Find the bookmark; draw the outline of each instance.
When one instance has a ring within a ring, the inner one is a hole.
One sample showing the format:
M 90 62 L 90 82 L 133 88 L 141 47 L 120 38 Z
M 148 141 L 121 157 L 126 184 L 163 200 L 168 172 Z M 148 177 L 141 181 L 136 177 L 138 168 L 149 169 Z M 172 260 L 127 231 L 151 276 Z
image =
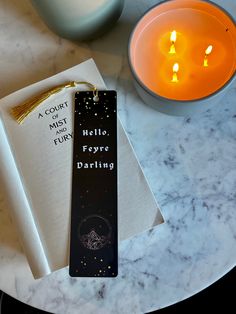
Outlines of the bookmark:
M 117 210 L 117 122 L 116 91 L 99 91 L 85 91 L 76 93 L 75 98 L 74 131 L 74 140 L 73 163 L 71 215 L 70 263 L 69 268 L 70 276 L 77 277 L 113 277 L 117 276 L 118 261 Z

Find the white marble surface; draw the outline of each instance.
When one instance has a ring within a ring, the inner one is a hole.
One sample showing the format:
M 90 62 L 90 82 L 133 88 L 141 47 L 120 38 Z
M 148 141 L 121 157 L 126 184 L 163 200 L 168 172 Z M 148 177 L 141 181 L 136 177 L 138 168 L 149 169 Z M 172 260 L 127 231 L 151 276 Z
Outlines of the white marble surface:
M 128 36 L 137 18 L 149 7 L 158 1 L 127 0 L 123 14 L 119 22 L 113 30 L 99 39 L 90 43 L 76 44 L 57 37 L 44 25 L 26 0 L 0 0 L 0 97 L 4 96 L 20 88 L 72 66 L 90 57 L 94 58 L 109 88 L 117 88 L 119 95 L 119 113 L 156 197 L 161 207 L 167 223 L 148 232 L 121 243 L 119 249 L 119 276 L 114 279 L 71 279 L 66 268 L 40 280 L 33 279 L 21 249 L 2 192 L 0 206 L 0 288 L 20 300 L 36 307 L 55 313 L 118 313 L 142 313 L 161 308 L 189 297 L 218 279 L 235 265 L 236 259 L 236 111 L 235 103 L 236 85 L 229 90 L 223 102 L 210 111 L 188 118 L 172 117 L 161 114 L 143 104 L 134 90 L 127 62 L 126 51 Z M 217 0 L 216 2 L 227 9 L 236 17 L 236 2 L 232 0 Z

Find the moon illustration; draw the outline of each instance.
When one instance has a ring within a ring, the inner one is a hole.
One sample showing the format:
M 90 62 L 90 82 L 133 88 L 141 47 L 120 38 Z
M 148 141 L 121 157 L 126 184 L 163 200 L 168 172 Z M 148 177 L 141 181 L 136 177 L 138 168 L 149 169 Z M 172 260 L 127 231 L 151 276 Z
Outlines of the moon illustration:
M 81 222 L 78 229 L 78 234 L 81 244 L 86 248 L 90 250 L 97 250 L 101 249 L 107 245 L 111 240 L 112 230 L 111 226 L 108 220 L 105 218 L 101 216 L 97 215 L 92 215 L 85 217 Z

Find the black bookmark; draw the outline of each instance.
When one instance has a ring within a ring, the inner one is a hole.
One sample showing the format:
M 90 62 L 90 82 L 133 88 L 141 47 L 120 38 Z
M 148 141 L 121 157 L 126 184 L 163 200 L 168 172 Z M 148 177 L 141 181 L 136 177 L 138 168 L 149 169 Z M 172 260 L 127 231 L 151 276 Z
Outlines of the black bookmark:
M 74 131 L 73 174 L 72 182 L 71 227 L 70 259 L 69 272 L 72 277 L 113 277 L 117 276 L 118 266 L 118 247 L 117 224 L 117 122 L 116 91 L 100 91 L 96 94 L 93 92 L 85 91 L 76 93 L 75 98 Z

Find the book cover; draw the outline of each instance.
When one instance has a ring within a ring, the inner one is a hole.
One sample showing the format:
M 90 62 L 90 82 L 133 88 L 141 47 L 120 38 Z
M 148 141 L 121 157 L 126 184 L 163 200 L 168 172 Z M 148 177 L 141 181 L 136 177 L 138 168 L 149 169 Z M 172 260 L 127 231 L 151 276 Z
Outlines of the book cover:
M 66 89 L 43 102 L 25 121 L 21 126 L 9 115 L 9 109 L 15 106 L 51 87 L 70 81 L 87 81 L 93 84 L 99 89 L 105 89 L 105 85 L 99 72 L 93 60 L 89 60 L 47 79 L 34 84 L 16 92 L 0 100 L 0 169 L 1 177 L 11 209 L 13 219 L 19 232 L 19 236 L 33 274 L 36 279 L 68 265 L 68 256 L 70 224 L 71 189 L 73 126 L 73 107 L 75 91 L 88 89 L 82 85 L 77 88 Z M 150 190 L 121 124 L 118 120 L 118 138 L 119 188 L 119 240 L 125 239 L 131 236 L 163 222 L 162 215 Z M 132 174 L 130 180 L 130 170 Z

